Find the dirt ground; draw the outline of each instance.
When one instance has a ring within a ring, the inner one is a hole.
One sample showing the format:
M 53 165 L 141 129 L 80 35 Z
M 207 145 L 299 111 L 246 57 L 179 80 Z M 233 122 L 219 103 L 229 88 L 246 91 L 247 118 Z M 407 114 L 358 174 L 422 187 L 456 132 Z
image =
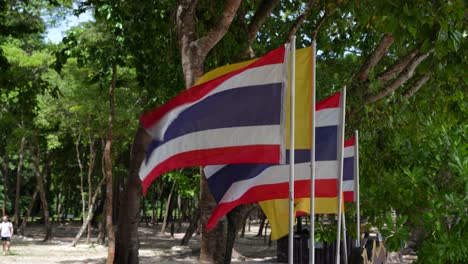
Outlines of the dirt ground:
M 65 225 L 61 226 L 54 226 L 53 231 L 53 237 L 50 242 L 43 243 L 42 240 L 44 232 L 43 227 L 39 226 L 27 227 L 26 232 L 26 236 L 15 235 L 12 240 L 11 255 L 4 256 L 0 255 L 0 263 L 16 263 L 21 264 L 44 263 L 77 264 L 96 264 L 105 263 L 107 252 L 107 247 L 95 244 L 86 244 L 83 238 L 76 247 L 71 247 L 71 242 L 78 230 L 79 226 L 75 225 Z M 158 227 L 147 227 L 143 225 L 139 228 L 140 242 L 140 263 L 144 264 L 155 263 L 199 263 L 198 258 L 200 250 L 199 245 L 199 236 L 194 236 L 190 242 L 189 247 L 183 247 L 179 246 L 181 240 L 184 235 L 184 232 L 176 233 L 172 239 L 169 233 L 161 234 Z M 275 263 L 276 246 L 274 242 L 270 248 L 267 242 L 264 242 L 264 238 L 255 236 L 258 229 L 256 226 L 252 226 L 251 232 L 246 232 L 245 238 L 240 238 L 236 241 L 235 250 L 240 254 L 233 254 L 237 259 L 232 263 Z M 96 240 L 96 234 L 93 233 L 92 241 Z
M 78 264 L 98 264 L 105 263 L 107 252 L 107 247 L 96 244 L 86 244 L 83 237 L 77 247 L 72 247 L 71 243 L 79 228 L 79 225 L 62 225 L 53 227 L 53 237 L 50 241 L 45 243 L 41 241 L 44 234 L 44 228 L 40 226 L 33 226 L 26 229 L 26 236 L 14 236 L 12 240 L 11 255 L 0 256 L 0 263 L 33 264 L 37 263 Z M 144 224 L 139 228 L 140 246 L 139 255 L 141 264 L 158 263 L 172 264 L 191 263 L 198 263 L 200 250 L 199 243 L 199 236 L 194 236 L 187 247 L 178 246 L 184 234 L 183 229 L 171 238 L 169 233 L 162 234 L 159 232 L 160 226 L 148 227 Z M 269 248 L 267 240 L 263 237 L 257 237 L 258 226 L 252 225 L 251 230 L 246 232 L 245 237 L 236 239 L 233 256 L 233 263 L 276 263 L 276 244 L 274 240 Z M 399 261 L 395 255 L 390 254 L 388 263 L 411 263 L 411 261 Z M 94 242 L 97 236 L 95 229 L 91 240 Z

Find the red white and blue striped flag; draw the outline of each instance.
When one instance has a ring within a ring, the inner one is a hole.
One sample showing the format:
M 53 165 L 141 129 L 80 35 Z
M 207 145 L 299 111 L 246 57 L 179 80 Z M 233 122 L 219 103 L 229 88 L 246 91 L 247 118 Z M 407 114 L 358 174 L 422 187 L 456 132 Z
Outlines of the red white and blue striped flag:
M 139 174 L 145 192 L 152 181 L 160 175 L 171 170 L 184 167 L 223 164 L 248 163 L 264 163 L 277 164 L 284 161 L 285 97 L 288 70 L 287 57 L 288 50 L 286 44 L 246 66 L 190 88 L 155 110 L 142 115 L 140 119 L 142 124 L 153 139 L 148 149 L 147 156 L 140 168 Z
M 217 206 L 213 212 L 206 226 L 208 230 L 214 227 L 218 220 L 238 205 L 262 201 L 287 198 L 289 186 L 289 165 L 261 164 L 235 164 L 231 165 L 208 166 L 203 169 L 211 192 L 217 202 Z M 315 130 L 316 136 L 316 181 L 317 185 L 315 197 L 337 197 L 337 178 L 339 165 L 338 154 L 338 133 L 341 122 L 341 106 L 340 101 L 341 91 L 334 95 L 316 104 L 316 126 Z M 295 198 L 301 198 L 310 197 L 310 149 L 295 149 Z M 286 154 L 286 164 L 289 160 L 289 149 Z
M 354 136 L 345 141 L 344 148 L 343 172 L 343 186 L 344 202 L 355 202 L 355 179 L 354 175 L 355 159 L 355 138 Z

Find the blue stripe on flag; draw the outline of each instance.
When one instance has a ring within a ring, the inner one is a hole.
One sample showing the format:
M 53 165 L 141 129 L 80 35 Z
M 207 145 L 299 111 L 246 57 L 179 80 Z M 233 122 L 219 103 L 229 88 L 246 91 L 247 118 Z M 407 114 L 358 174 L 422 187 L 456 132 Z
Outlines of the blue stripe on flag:
M 337 160 L 338 132 L 338 126 L 328 126 L 326 127 L 316 127 L 315 132 L 316 130 L 316 140 L 315 144 L 316 148 L 316 161 Z
M 220 92 L 206 98 L 202 101 L 188 108 L 181 113 L 168 128 L 164 135 L 164 141 L 166 142 L 183 135 L 195 132 L 212 129 L 245 126 L 258 126 L 265 125 L 280 124 L 282 96 L 282 83 L 274 83 L 262 85 L 247 86 Z M 235 100 L 241 98 L 243 100 Z
M 347 157 L 349 158 L 344 158 L 343 165 L 343 179 L 344 181 L 349 180 L 353 180 L 354 178 L 354 157 Z
M 212 176 L 208 179 L 208 183 L 211 193 L 218 204 L 226 192 L 232 184 L 238 181 L 249 179 L 255 177 L 271 166 L 274 166 L 271 164 L 232 164 L 224 167 L 218 171 Z

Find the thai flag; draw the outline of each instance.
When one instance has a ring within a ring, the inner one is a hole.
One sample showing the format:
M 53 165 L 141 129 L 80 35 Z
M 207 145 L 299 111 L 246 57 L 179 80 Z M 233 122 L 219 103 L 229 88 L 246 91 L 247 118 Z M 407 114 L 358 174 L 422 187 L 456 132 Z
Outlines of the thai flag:
M 343 186 L 344 202 L 355 202 L 355 192 L 354 194 L 355 186 L 354 176 L 355 158 L 355 138 L 354 136 L 344 142 L 344 150 L 343 173 Z
M 246 66 L 190 88 L 155 110 L 142 115 L 140 119 L 142 124 L 153 139 L 147 152 L 147 156 L 140 168 L 139 174 L 145 192 L 152 181 L 160 175 L 174 169 L 192 166 L 201 166 L 219 164 L 248 163 L 266 163 L 277 164 L 284 160 L 284 128 L 285 112 L 283 108 L 286 91 L 288 69 L 287 60 L 287 49 L 284 45 Z
M 268 200 L 287 198 L 289 187 L 289 165 L 261 164 L 235 164 L 233 165 L 207 166 L 204 170 L 210 190 L 218 205 L 213 212 L 206 226 L 208 230 L 214 227 L 219 219 L 235 207 L 239 205 Z M 316 105 L 316 126 L 315 130 L 316 136 L 316 183 L 321 188 L 316 188 L 315 197 L 337 197 L 337 179 L 339 162 L 338 157 L 338 134 L 341 121 L 341 91 L 322 101 Z M 295 149 L 295 198 L 301 198 L 310 197 L 310 149 Z M 289 150 L 286 154 L 287 163 L 289 159 Z

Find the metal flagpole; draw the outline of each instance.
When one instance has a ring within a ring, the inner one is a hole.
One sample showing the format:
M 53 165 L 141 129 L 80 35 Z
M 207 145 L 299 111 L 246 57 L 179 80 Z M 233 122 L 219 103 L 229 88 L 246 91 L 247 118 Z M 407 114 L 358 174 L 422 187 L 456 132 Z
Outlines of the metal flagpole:
M 348 258 L 347 260 L 348 255 L 347 248 L 347 237 L 345 217 L 345 212 L 342 213 L 343 234 L 343 238 L 344 244 L 343 242 L 344 250 L 344 254 L 345 264 L 349 263 L 348 262 Z
M 359 248 L 360 246 L 360 205 L 359 174 L 359 132 L 357 129 L 355 132 L 355 162 L 354 166 L 355 184 L 355 191 L 356 213 L 356 220 L 357 236 L 356 247 Z
M 336 264 L 340 264 L 340 246 L 341 224 L 343 196 L 342 193 L 343 186 L 342 182 L 343 176 L 343 160 L 344 150 L 343 152 L 344 145 L 345 123 L 346 96 L 346 85 L 343 89 L 341 103 L 340 101 L 341 109 L 341 126 L 339 134 L 338 146 L 339 154 L 339 166 L 338 197 L 339 195 L 338 204 L 338 219 L 337 236 L 336 259 Z
M 309 263 L 315 264 L 315 215 L 315 177 L 316 179 L 315 170 L 315 154 L 316 156 L 315 147 L 316 135 L 315 131 L 316 111 L 316 41 L 317 40 L 313 39 L 312 44 L 312 92 L 311 96 L 312 96 L 311 126 L 311 170 L 310 193 L 310 231 L 309 254 Z
M 291 65 L 290 78 L 290 155 L 289 164 L 290 162 L 289 170 L 290 174 L 289 183 L 289 222 L 288 259 L 288 263 L 291 264 L 293 263 L 293 250 L 294 222 L 295 215 L 294 210 L 294 173 L 295 157 L 294 153 L 295 147 L 295 86 L 295 45 L 296 37 L 292 35 L 290 46 L 291 44 L 291 52 L 290 56 L 291 60 L 290 65 Z

